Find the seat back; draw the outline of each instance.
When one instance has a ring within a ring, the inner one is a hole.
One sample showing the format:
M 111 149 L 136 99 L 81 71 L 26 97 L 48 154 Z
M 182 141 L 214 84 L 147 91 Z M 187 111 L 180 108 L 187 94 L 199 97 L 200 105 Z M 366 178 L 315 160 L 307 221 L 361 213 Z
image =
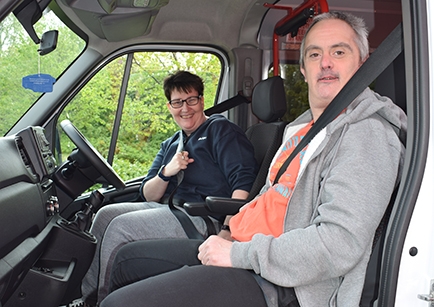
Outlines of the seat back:
M 261 122 L 251 126 L 246 131 L 246 135 L 253 145 L 255 152 L 255 157 L 259 166 L 259 170 L 255 181 L 249 195 L 248 200 L 252 199 L 259 193 L 265 182 L 269 167 L 274 156 L 277 150 L 281 145 L 284 129 L 287 123 L 280 120 L 286 112 L 287 108 L 285 91 L 282 77 L 275 76 L 259 82 L 253 90 L 252 99 L 252 112 Z
M 229 214 L 233 214 L 232 210 L 238 211 L 237 209 L 258 195 L 265 182 L 269 167 L 276 152 L 281 144 L 286 123 L 279 120 L 286 112 L 286 97 L 282 78 L 275 76 L 259 82 L 253 89 L 252 100 L 251 104 L 253 113 L 261 122 L 253 125 L 245 131 L 247 137 L 253 145 L 254 149 L 255 158 L 259 166 L 258 173 L 249 194 L 247 200 L 237 200 L 229 198 L 207 196 L 207 203 L 203 202 L 187 202 L 182 205 L 191 216 L 207 216 L 211 213 L 217 213 L 225 215 Z M 208 199 L 213 199 L 217 202 L 216 207 L 221 209 L 213 210 L 208 204 Z M 208 233 L 212 232 L 214 227 L 208 227 Z M 226 204 L 222 209 L 221 202 L 226 201 Z
M 404 55 L 403 51 L 380 75 L 377 78 L 375 82 L 374 90 L 381 95 L 389 97 L 396 104 L 402 109 L 406 112 L 406 82 L 405 78 Z

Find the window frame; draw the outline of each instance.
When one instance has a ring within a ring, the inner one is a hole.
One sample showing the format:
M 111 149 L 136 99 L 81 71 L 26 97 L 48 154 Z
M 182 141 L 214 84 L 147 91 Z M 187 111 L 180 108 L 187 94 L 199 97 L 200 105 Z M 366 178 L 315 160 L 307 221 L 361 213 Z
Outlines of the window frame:
M 229 68 L 228 61 L 226 54 L 215 48 L 199 46 L 173 46 L 151 45 L 139 45 L 123 48 L 111 54 L 103 59 L 87 74 L 81 80 L 79 85 L 75 87 L 69 96 L 63 103 L 57 114 L 56 118 L 51 119 L 56 130 L 55 135 L 59 135 L 63 132 L 59 129 L 60 117 L 64 110 L 74 99 L 87 84 L 101 71 L 111 63 L 124 56 L 127 58 L 123 64 L 124 71 L 120 81 L 120 85 L 112 129 L 110 142 L 107 153 L 102 153 L 105 158 L 111 166 L 115 160 L 116 152 L 116 147 L 118 143 L 121 126 L 122 110 L 125 103 L 126 95 L 128 89 L 133 57 L 136 53 L 147 52 L 157 52 L 168 53 L 172 52 L 189 53 L 208 53 L 217 57 L 220 61 L 221 65 L 220 76 L 217 87 L 213 104 L 214 105 L 225 99 L 229 96 L 228 89 Z M 60 145 L 54 147 L 55 155 L 59 157 L 59 152 Z M 137 178 L 129 178 L 125 181 L 134 180 Z M 144 172 L 143 177 L 146 173 L 146 169 Z

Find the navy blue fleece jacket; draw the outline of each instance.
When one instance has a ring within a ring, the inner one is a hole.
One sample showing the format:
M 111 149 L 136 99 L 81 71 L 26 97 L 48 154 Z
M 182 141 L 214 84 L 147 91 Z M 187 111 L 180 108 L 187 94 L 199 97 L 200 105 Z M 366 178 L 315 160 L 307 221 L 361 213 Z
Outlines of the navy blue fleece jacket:
M 189 158 L 193 158 L 194 162 L 190 164 L 184 172 L 184 180 L 177 190 L 174 198 L 192 202 L 204 200 L 206 196 L 214 196 L 231 197 L 233 191 L 239 189 L 249 192 L 255 179 L 258 167 L 254 155 L 254 148 L 240 127 L 231 122 L 221 115 L 212 115 L 194 132 L 187 138 L 184 133 L 184 150 L 189 153 Z M 142 184 L 154 177 L 162 166 L 168 164 L 176 152 L 182 131 L 179 131 L 163 142 Z M 171 179 L 162 199 L 167 198 L 178 182 L 175 175 Z

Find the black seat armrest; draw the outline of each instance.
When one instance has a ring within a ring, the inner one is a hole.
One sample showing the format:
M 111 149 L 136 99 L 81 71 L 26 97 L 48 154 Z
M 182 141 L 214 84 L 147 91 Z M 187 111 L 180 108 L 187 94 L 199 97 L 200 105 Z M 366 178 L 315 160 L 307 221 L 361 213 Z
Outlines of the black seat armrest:
M 233 215 L 239 212 L 239 209 L 247 203 L 247 200 L 243 199 L 238 199 L 221 197 L 209 196 L 206 199 L 206 205 L 209 211 L 219 214 L 229 215 Z
M 183 206 L 187 213 L 193 216 L 197 216 L 220 215 L 233 215 L 237 213 L 241 207 L 247 203 L 247 200 L 243 199 L 236 199 L 223 197 L 209 196 L 206 198 L 206 202 L 186 202 Z
M 192 216 L 204 216 L 213 215 L 211 214 L 213 213 L 208 210 L 205 202 L 187 202 L 183 204 L 183 206 L 187 213 Z

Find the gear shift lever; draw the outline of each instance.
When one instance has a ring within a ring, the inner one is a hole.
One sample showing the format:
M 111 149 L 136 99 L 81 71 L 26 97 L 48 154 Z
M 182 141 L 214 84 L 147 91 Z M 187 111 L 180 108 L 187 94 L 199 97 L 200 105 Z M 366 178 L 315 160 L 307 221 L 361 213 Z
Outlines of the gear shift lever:
M 101 206 L 105 197 L 97 189 L 90 194 L 89 201 L 85 203 L 86 207 L 83 211 L 80 211 L 75 214 L 74 220 L 68 223 L 68 227 L 74 228 L 75 230 L 80 231 L 87 232 L 90 228 L 91 220 L 92 216 Z

